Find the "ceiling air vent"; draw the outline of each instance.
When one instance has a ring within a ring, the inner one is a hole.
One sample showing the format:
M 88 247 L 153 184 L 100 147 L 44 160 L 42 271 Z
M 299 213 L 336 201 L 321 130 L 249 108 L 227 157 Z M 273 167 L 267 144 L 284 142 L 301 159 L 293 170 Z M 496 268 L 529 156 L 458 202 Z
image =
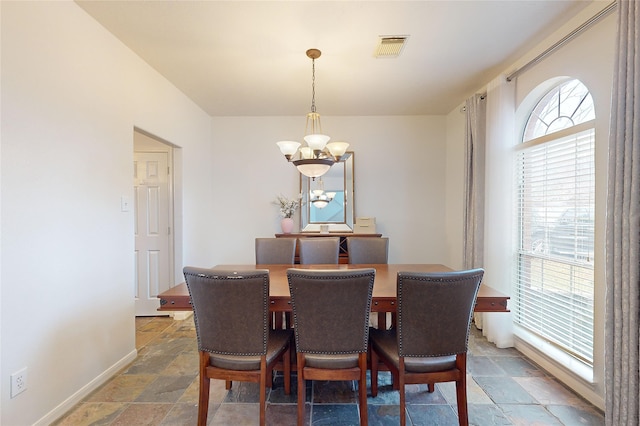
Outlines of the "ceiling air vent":
M 394 58 L 399 56 L 409 36 L 380 36 L 379 42 L 376 49 L 375 56 L 377 58 Z

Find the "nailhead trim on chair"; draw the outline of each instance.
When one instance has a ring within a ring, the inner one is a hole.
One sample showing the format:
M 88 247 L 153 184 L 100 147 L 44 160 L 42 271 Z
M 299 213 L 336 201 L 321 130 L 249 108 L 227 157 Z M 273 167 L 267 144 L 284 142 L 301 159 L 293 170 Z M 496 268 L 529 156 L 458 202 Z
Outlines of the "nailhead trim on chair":
M 456 282 L 460 279 L 454 276 L 450 277 L 444 277 L 436 279 L 432 277 L 427 278 L 427 277 L 412 276 L 410 279 L 420 281 L 443 282 Z M 402 298 L 402 286 L 398 283 L 397 297 L 398 301 L 398 310 L 397 314 L 398 316 L 398 327 L 401 328 L 402 304 L 401 302 Z M 456 355 L 456 353 L 444 353 L 440 354 L 425 355 L 419 354 L 405 354 L 404 357 L 435 357 Z M 468 322 L 467 339 L 465 343 L 465 348 L 468 348 L 468 339 L 473 313 L 472 309 Z M 399 349 L 399 353 L 403 353 L 402 343 L 399 339 L 398 343 Z M 398 272 L 398 280 L 401 281 L 404 277 L 403 272 Z
M 307 353 L 320 354 L 332 355 L 349 354 L 354 353 L 350 351 L 315 351 L 313 352 L 309 352 Z M 290 276 L 295 276 L 304 277 L 305 279 L 322 280 L 330 280 L 334 277 L 324 276 L 313 276 L 297 274 L 294 273 Z M 363 345 L 363 349 L 359 352 L 367 352 L 369 336 L 368 317 L 367 319 L 367 324 L 365 328 L 364 338 Z M 369 297 L 367 303 L 367 312 L 370 312 L 371 308 L 371 297 Z M 361 274 L 352 274 L 348 275 L 344 275 L 341 277 L 348 278 L 357 277 Z M 294 305 L 293 310 L 294 321 L 297 320 L 297 316 L 296 311 Z M 294 328 L 295 337 L 298 339 L 298 331 Z M 370 292 L 369 296 L 371 296 L 372 291 L 370 288 Z
M 212 350 L 212 349 L 203 347 L 200 338 L 200 333 L 197 333 L 197 341 L 199 350 L 222 355 L 253 356 L 259 356 L 267 354 L 268 318 L 268 313 L 263 314 L 263 352 L 241 353 L 233 353 L 225 351 Z M 221 275 L 213 274 L 187 274 L 187 275 L 218 279 Z M 269 296 L 268 286 L 263 286 L 263 299 L 268 307 Z M 221 278 L 232 280 L 235 279 L 240 279 L 247 275 L 235 275 L 233 276 L 225 276 Z M 195 306 L 194 305 L 193 313 L 195 325 L 198 327 L 198 323 L 197 319 Z M 263 282 L 268 280 L 268 274 L 263 280 Z M 262 276 L 262 273 L 258 274 Z

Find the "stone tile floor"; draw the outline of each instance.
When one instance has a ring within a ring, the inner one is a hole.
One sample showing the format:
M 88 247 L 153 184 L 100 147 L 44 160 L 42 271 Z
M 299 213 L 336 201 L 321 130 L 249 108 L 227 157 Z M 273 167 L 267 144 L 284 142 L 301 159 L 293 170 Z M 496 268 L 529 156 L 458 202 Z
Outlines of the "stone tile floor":
M 196 425 L 197 417 L 198 381 L 197 375 L 198 361 L 195 330 L 192 318 L 177 320 L 167 317 L 136 317 L 138 357 L 131 365 L 87 397 L 54 425 L 58 426 L 75 425 Z M 479 426 L 500 425 L 604 425 L 603 413 L 575 394 L 529 361 L 514 349 L 498 349 L 484 338 L 478 330 L 472 327 L 468 361 L 468 404 L 470 424 Z M 307 384 L 306 425 L 359 425 L 356 385 L 351 382 L 312 382 Z M 209 425 L 254 425 L 258 423 L 258 384 L 234 383 L 231 391 L 226 391 L 222 381 L 212 381 L 210 398 Z M 436 385 L 436 391 L 430 395 L 422 385 L 407 385 L 407 425 L 457 425 L 455 386 L 451 383 Z M 381 373 L 379 380 L 380 390 L 377 397 L 368 399 L 369 425 L 399 425 L 399 395 L 391 389 L 389 373 Z M 273 390 L 268 390 L 267 423 L 271 425 L 296 425 L 296 383 L 292 377 L 292 395 L 285 395 L 282 388 L 282 376 L 275 379 Z

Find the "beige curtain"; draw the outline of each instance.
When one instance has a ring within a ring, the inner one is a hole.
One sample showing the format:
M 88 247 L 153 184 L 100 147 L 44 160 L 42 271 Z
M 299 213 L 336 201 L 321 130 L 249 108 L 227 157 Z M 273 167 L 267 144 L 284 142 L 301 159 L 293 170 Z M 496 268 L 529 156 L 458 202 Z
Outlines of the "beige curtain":
M 640 323 L 640 254 L 640 34 L 640 1 L 618 1 L 618 36 L 613 88 L 609 154 L 606 244 L 606 341 L 605 358 L 606 380 L 606 424 L 612 426 L 630 425 L 637 426 L 640 422 L 640 349 L 639 345 Z
M 464 250 L 463 257 L 463 268 L 468 269 L 479 267 L 484 267 L 484 206 L 485 176 L 486 112 L 486 103 L 483 95 L 476 94 L 466 100 L 465 106 L 466 116 L 465 151 L 465 179 L 463 223 Z M 474 322 L 477 328 L 483 329 L 483 313 L 474 313 Z
M 512 219 L 513 148 L 515 137 L 514 127 L 515 119 L 515 86 L 507 82 L 503 74 L 488 83 L 486 98 L 486 134 L 485 155 L 484 224 L 483 265 L 485 272 L 483 283 L 507 295 L 511 295 L 512 271 L 511 239 Z M 482 313 L 482 331 L 488 340 L 495 343 L 498 348 L 514 346 L 511 313 Z
M 464 251 L 463 264 L 466 269 L 484 267 L 484 225 L 485 171 L 485 139 L 486 105 L 483 95 L 477 94 L 466 100 L 465 108 L 467 117 L 465 155 L 465 192 L 464 221 Z

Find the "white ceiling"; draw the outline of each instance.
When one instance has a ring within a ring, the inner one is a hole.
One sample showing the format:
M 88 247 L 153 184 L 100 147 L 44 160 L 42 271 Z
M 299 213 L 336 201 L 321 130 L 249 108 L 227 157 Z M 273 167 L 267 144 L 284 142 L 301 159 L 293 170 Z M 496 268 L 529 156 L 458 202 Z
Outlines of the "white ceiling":
M 582 0 L 422 1 L 122 1 L 76 0 L 81 7 L 212 116 L 302 115 L 311 108 L 311 60 L 304 55 L 308 48 L 319 48 L 323 54 L 316 62 L 316 110 L 324 115 L 405 115 L 446 114 L 511 64 L 521 55 L 590 3 Z M 374 54 L 379 36 L 408 35 L 409 40 L 398 58 L 375 59 Z

